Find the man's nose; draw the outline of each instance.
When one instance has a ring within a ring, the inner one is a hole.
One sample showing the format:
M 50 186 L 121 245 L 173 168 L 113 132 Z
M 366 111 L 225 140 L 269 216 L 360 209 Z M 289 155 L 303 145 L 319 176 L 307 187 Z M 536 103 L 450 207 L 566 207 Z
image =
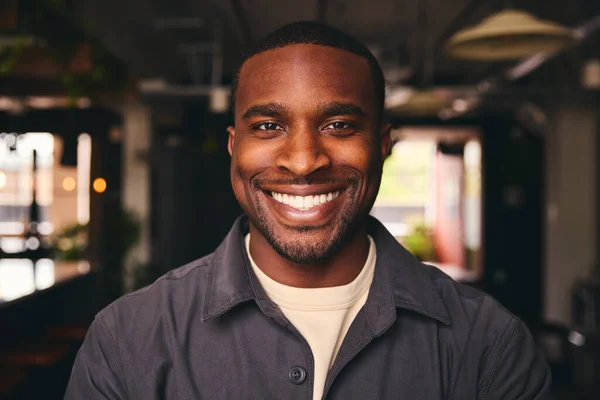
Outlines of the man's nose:
M 327 168 L 331 166 L 331 160 L 329 154 L 322 146 L 320 134 L 309 129 L 299 129 L 289 133 L 284 147 L 276 159 L 277 167 L 284 169 L 298 176 L 306 176 L 318 170 Z

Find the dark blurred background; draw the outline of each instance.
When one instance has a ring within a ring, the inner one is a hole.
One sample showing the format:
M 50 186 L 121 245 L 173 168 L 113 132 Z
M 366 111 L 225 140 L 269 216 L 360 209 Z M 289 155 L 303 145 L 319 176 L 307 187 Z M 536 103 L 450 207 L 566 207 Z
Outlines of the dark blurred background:
M 437 266 L 457 280 L 490 293 L 527 323 L 550 361 L 557 398 L 596 399 L 600 396 L 600 275 L 598 247 L 600 239 L 600 2 L 596 0 L 453 0 L 320 0 L 304 1 L 244 0 L 212 1 L 170 0 L 1 0 L 0 5 L 0 399 L 61 399 L 73 359 L 96 312 L 120 296 L 149 284 L 168 271 L 213 251 L 241 211 L 230 188 L 226 128 L 232 121 L 229 86 L 244 54 L 269 32 L 294 20 L 320 20 L 347 31 L 367 43 L 382 65 L 387 83 L 386 107 L 396 145 L 386 161 L 381 191 L 372 212 L 416 257 Z

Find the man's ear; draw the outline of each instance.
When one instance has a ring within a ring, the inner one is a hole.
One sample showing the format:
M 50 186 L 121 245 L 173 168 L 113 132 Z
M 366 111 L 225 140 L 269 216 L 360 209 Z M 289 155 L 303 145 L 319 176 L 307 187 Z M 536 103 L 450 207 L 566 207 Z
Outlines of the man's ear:
M 381 129 L 380 134 L 379 132 L 380 138 L 380 143 L 382 159 L 383 161 L 389 155 L 391 147 L 391 128 L 392 128 L 391 124 L 385 124 Z
M 231 157 L 233 154 L 233 150 L 235 142 L 235 129 L 233 126 L 229 126 L 227 129 L 228 135 L 228 151 Z

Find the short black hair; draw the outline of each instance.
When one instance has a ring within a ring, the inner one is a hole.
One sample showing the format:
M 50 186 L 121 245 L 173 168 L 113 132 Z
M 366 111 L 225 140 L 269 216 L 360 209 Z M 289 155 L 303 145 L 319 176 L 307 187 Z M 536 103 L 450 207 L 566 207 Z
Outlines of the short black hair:
M 258 44 L 256 48 L 245 57 L 233 79 L 231 90 L 232 103 L 235 104 L 235 96 L 239 81 L 240 72 L 245 62 L 253 56 L 269 50 L 275 49 L 297 44 L 315 44 L 344 50 L 355 54 L 367 60 L 371 73 L 375 103 L 380 118 L 383 114 L 385 95 L 385 82 L 383 73 L 378 61 L 365 44 L 349 34 L 330 26 L 316 21 L 300 21 L 285 25 L 270 34 Z

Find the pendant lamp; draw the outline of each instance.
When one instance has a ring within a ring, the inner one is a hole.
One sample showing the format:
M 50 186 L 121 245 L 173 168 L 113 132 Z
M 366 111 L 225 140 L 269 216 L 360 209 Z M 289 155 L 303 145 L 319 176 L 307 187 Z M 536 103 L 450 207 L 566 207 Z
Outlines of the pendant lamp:
M 420 117 L 435 116 L 442 110 L 448 107 L 450 104 L 449 100 L 442 95 L 438 91 L 432 90 L 425 90 L 421 91 L 415 91 L 404 103 L 389 107 L 388 112 L 392 115 L 401 116 Z
M 526 12 L 513 9 L 507 9 L 490 16 L 485 19 L 478 25 L 459 31 L 448 40 L 445 50 L 449 55 L 456 58 L 479 61 L 495 61 L 514 60 L 542 53 L 555 52 L 574 41 L 573 32 L 569 29 L 553 22 L 541 20 Z

